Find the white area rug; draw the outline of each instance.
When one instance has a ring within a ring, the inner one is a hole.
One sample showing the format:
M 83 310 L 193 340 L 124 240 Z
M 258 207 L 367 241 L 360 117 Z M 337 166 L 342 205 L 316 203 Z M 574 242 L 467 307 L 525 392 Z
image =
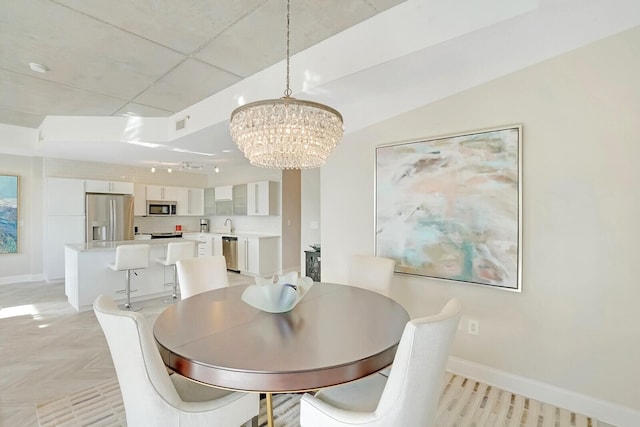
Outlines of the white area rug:
M 584 415 L 578 414 L 492 387 L 474 380 L 447 373 L 438 409 L 437 422 L 438 427 L 467 426 L 578 427 L 596 427 L 596 423 Z M 93 427 L 106 426 L 126 426 L 126 422 L 122 400 L 117 380 L 114 379 L 53 401 L 37 405 L 38 419 L 41 427 L 89 426 Z M 274 399 L 274 419 L 276 427 L 299 427 L 299 394 L 275 394 Z M 264 398 L 261 402 L 259 421 L 260 427 L 266 426 L 266 409 Z

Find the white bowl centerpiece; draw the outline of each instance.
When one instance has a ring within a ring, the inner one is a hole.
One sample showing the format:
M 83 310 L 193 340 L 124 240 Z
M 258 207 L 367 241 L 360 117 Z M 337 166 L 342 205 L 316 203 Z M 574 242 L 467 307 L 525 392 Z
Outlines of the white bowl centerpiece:
M 313 280 L 308 277 L 298 277 L 298 273 L 294 271 L 280 276 L 269 278 L 255 277 L 256 284 L 248 286 L 243 293 L 241 299 L 248 304 L 262 311 L 273 313 L 283 313 L 292 310 L 313 285 Z

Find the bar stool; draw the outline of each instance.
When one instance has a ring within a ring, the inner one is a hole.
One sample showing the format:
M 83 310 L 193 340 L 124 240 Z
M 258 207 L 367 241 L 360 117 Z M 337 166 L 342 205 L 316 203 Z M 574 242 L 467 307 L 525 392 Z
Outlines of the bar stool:
M 176 266 L 176 262 L 182 259 L 191 258 L 195 256 L 196 241 L 182 241 L 180 242 L 173 242 L 168 244 L 167 247 L 166 257 L 162 258 L 157 258 L 155 261 L 165 266 L 171 266 L 173 270 L 173 289 L 171 298 L 165 302 L 173 302 L 177 301 L 178 283 L 178 279 Z
M 126 294 L 126 301 L 123 307 L 126 310 L 139 311 L 142 307 L 139 306 L 135 307 L 131 307 L 130 296 L 131 292 L 134 292 L 138 290 L 131 290 L 130 281 L 131 270 L 147 268 L 149 263 L 149 258 L 150 244 L 133 244 L 129 245 L 121 245 L 116 247 L 116 256 L 114 264 L 109 264 L 107 267 L 115 271 L 126 271 L 126 281 L 125 288 L 122 292 Z

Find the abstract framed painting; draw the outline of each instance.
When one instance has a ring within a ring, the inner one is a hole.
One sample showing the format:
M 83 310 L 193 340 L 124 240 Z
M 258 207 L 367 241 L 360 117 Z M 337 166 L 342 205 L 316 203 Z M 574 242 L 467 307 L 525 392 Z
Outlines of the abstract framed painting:
M 0 254 L 9 254 L 18 253 L 18 177 L 10 175 L 0 175 Z
M 375 244 L 376 255 L 396 260 L 395 272 L 486 286 L 514 291 L 521 291 L 521 224 L 522 220 L 521 193 L 521 165 L 522 125 L 515 125 L 426 139 L 390 144 L 376 147 Z

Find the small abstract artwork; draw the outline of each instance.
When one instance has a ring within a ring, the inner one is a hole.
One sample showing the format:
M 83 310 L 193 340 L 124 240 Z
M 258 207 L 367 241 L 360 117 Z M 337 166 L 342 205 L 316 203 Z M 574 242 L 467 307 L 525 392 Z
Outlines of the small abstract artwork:
M 18 177 L 16 176 L 0 175 L 0 254 L 8 254 L 17 253 L 18 249 Z
M 489 286 L 516 291 L 521 291 L 521 125 L 512 126 L 449 136 L 380 146 L 376 148 L 376 255 L 396 259 L 396 272 Z

